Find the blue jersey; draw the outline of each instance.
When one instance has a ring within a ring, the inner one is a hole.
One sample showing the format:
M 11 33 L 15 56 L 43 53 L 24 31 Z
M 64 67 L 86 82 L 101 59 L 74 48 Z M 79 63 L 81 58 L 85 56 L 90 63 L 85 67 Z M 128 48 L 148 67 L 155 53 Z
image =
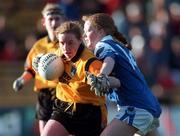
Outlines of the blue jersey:
M 118 42 L 114 41 L 111 36 L 105 36 L 110 38 L 102 38 L 105 40 L 101 40 L 97 45 L 95 49 L 95 54 L 99 59 L 103 60 L 107 57 L 112 57 L 115 61 L 115 65 L 111 74 L 113 76 L 119 79 L 121 83 L 121 87 L 113 91 L 111 90 L 109 95 L 113 95 L 112 97 L 116 99 L 118 105 L 123 106 L 134 106 L 138 108 L 146 109 L 148 111 L 155 117 L 159 117 L 161 113 L 161 110 L 160 105 L 158 101 L 154 95 L 152 93 L 145 80 L 143 75 L 138 67 L 134 58 L 130 50 L 129 50 Z

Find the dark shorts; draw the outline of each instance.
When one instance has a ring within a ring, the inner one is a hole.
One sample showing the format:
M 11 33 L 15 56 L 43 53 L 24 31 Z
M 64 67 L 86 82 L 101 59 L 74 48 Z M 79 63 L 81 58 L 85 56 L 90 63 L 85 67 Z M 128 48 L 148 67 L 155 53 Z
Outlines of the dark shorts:
M 59 122 L 66 128 L 69 133 L 74 135 L 77 136 L 99 136 L 102 130 L 101 125 L 101 110 L 100 106 L 95 106 L 91 104 L 76 104 L 76 110 L 73 112 L 72 113 L 73 105 L 65 111 L 65 110 L 68 106 L 68 103 L 57 100 L 56 100 L 54 104 L 53 111 L 51 118 Z
M 51 92 L 56 90 L 54 89 L 50 89 L 46 88 L 48 89 L 43 89 L 39 91 L 38 96 L 38 100 L 36 106 L 36 119 L 41 120 L 48 121 L 50 118 L 52 113 L 52 109 L 54 101 L 52 98 L 53 98 L 51 93 L 53 93 Z

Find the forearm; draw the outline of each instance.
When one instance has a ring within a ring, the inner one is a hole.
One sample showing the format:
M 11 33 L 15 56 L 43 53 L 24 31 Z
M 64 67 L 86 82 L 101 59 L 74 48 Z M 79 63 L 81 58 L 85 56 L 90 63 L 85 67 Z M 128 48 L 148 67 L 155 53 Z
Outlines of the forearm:
M 108 78 L 110 84 L 110 88 L 119 88 L 121 85 L 120 81 L 118 81 L 120 80 L 116 78 L 111 76 L 106 77 Z
M 23 80 L 24 84 L 28 83 L 33 77 L 33 76 L 30 72 L 26 71 L 25 70 L 21 77 Z
M 112 57 L 108 57 L 104 59 L 103 64 L 100 71 L 100 74 L 109 75 L 112 71 L 114 67 L 114 62 L 115 64 L 114 59 L 110 58 Z
M 115 62 L 113 58 L 109 57 L 106 57 L 103 62 L 102 68 L 101 68 L 99 76 L 100 75 L 109 75 L 112 71 L 114 67 Z M 110 85 L 111 88 L 117 88 L 121 86 L 119 85 L 121 85 L 119 80 L 116 78 L 112 76 L 108 76 L 108 78 Z

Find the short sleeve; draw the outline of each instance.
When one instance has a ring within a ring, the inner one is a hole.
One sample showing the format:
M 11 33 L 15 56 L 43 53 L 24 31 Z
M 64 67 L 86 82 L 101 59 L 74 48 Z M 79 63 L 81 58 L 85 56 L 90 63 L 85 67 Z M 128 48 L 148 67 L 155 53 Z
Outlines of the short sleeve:
M 86 64 L 85 69 L 85 71 L 87 71 L 95 75 L 99 74 L 100 72 L 100 70 L 102 66 L 102 62 L 96 58 L 95 57 L 90 59 L 89 59 Z
M 111 57 L 111 58 L 115 59 L 116 55 L 115 56 L 116 53 L 112 47 L 108 44 L 103 42 L 101 42 L 97 44 L 94 52 L 95 55 L 98 59 L 103 60 L 107 57 Z

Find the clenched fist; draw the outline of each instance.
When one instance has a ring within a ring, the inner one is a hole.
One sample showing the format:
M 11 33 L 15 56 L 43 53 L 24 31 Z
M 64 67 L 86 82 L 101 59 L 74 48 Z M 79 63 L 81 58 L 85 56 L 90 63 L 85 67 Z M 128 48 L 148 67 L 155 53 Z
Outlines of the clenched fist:
M 87 85 L 88 83 L 91 87 L 91 91 L 94 91 L 97 96 L 102 96 L 104 95 L 109 91 L 110 85 L 109 81 L 106 75 L 104 75 L 96 76 L 88 72 L 86 73 Z
M 13 88 L 15 92 L 16 92 L 20 91 L 23 87 L 24 86 L 24 82 L 23 78 L 20 77 L 14 81 L 13 84 Z

